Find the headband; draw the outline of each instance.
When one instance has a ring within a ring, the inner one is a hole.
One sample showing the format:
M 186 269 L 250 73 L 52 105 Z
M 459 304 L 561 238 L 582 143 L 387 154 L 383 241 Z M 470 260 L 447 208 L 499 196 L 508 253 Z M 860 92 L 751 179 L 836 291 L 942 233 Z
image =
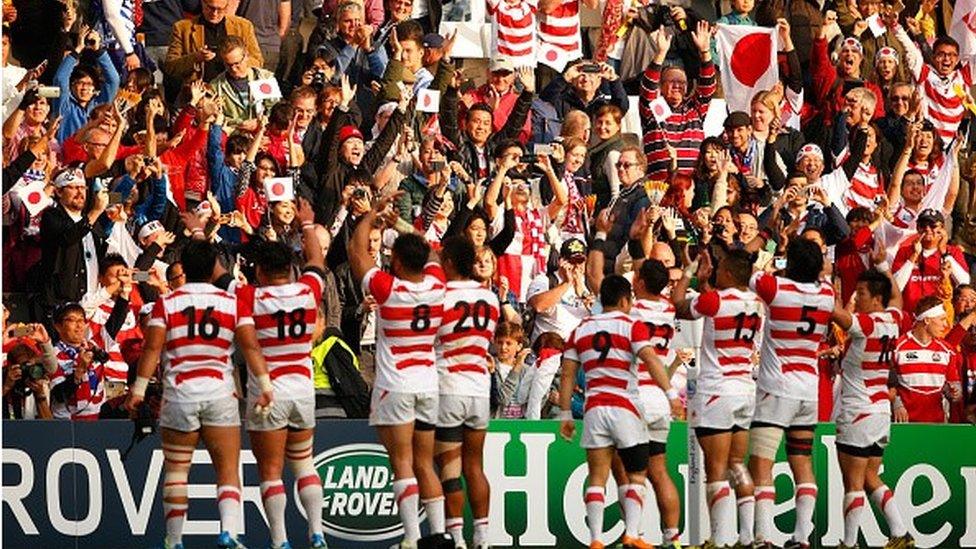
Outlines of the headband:
M 934 318 L 938 318 L 947 316 L 947 313 L 944 307 L 941 303 L 940 305 L 927 309 L 916 317 L 916 321 L 921 321 L 927 319 Z

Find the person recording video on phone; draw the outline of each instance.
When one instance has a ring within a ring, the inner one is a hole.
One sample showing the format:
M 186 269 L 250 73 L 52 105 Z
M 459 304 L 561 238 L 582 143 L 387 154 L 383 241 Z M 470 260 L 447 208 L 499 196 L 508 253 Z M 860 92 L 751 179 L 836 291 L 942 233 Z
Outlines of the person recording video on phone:
M 629 107 L 629 101 L 621 80 L 610 64 L 581 60 L 569 65 L 563 74 L 552 81 L 541 91 L 540 98 L 553 106 L 560 119 L 572 110 L 581 110 L 586 112 L 593 118 L 600 107 L 607 104 L 617 105 L 625 115 Z

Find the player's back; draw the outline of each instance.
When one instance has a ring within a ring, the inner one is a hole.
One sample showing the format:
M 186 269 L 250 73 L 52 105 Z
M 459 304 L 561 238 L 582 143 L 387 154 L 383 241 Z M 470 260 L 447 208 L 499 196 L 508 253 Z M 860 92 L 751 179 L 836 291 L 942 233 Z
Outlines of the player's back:
M 758 296 L 753 291 L 726 288 L 703 293 L 693 299 L 692 312 L 696 318 L 704 318 L 702 346 L 702 362 L 698 382 L 698 392 L 707 395 L 755 394 L 755 383 L 752 377 L 753 357 L 756 350 L 756 337 L 761 334 L 763 322 L 763 306 Z
M 447 281 L 443 305 L 443 321 L 438 330 L 435 354 L 441 394 L 472 396 L 489 396 L 491 379 L 488 369 L 488 352 L 500 314 L 498 298 L 492 290 L 473 280 Z
M 852 317 L 852 324 L 848 332 L 851 337 L 850 345 L 842 362 L 842 379 L 839 408 L 863 412 L 890 414 L 890 406 L 888 390 L 888 380 L 892 353 L 899 336 L 903 312 L 896 308 L 889 308 L 883 311 L 871 313 L 855 313 Z
M 774 395 L 812 401 L 817 400 L 819 379 L 818 360 L 817 354 L 819 345 L 825 335 L 835 303 L 835 292 L 829 284 L 819 282 L 809 283 L 799 283 L 789 279 L 764 273 L 757 273 L 752 280 L 751 286 L 767 306 L 760 366 L 757 382 L 759 389 Z
M 231 360 L 234 332 L 238 325 L 252 322 L 250 316 L 240 310 L 235 296 L 208 283 L 188 283 L 176 290 L 159 298 L 154 307 L 148 326 L 166 328 L 166 337 L 162 357 L 165 398 L 175 402 L 191 402 L 216 399 L 232 396 L 235 390 Z
M 276 399 L 285 400 L 314 397 L 313 373 L 311 355 L 313 334 L 317 317 L 317 307 L 322 295 L 322 281 L 318 274 L 306 272 L 296 282 L 262 287 L 244 286 L 237 290 L 238 297 L 249 310 L 254 320 L 257 338 L 267 365 L 270 378 L 274 386 Z M 248 391 L 254 398 L 260 394 L 259 386 L 253 374 L 249 372 Z

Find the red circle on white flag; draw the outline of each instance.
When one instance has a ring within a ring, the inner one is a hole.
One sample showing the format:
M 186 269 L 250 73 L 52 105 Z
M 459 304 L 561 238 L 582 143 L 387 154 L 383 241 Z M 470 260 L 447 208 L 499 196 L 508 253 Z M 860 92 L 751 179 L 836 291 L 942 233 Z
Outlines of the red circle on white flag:
M 558 53 L 554 50 L 551 49 L 546 52 L 545 56 L 546 60 L 552 62 L 556 61 L 558 57 Z
M 262 83 L 259 87 L 259 91 L 264 94 L 269 94 L 272 92 L 272 88 L 270 84 L 266 83 Z
M 664 115 L 664 110 L 662 105 L 658 103 L 654 105 L 654 111 L 655 115 L 660 116 Z
M 431 97 L 429 94 L 425 94 L 423 100 L 423 105 L 428 107 L 431 103 Z
M 275 196 L 283 195 L 285 190 L 284 184 L 277 182 L 272 185 L 272 194 Z
M 730 65 L 734 77 L 745 86 L 752 87 L 768 71 L 770 64 L 770 53 L 772 46 L 771 34 L 765 33 L 752 33 L 740 39 L 736 45 L 731 56 Z
M 34 191 L 29 194 L 27 198 L 27 202 L 31 204 L 39 204 L 42 198 L 42 194 L 38 191 Z

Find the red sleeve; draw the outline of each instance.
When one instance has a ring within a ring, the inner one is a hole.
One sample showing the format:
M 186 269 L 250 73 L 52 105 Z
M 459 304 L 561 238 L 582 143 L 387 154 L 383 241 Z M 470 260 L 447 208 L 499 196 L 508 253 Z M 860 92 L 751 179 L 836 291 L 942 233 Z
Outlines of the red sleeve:
M 960 353 L 956 352 L 953 352 L 946 374 L 946 382 L 961 382 L 960 371 L 962 363 Z
M 311 272 L 304 272 L 299 279 L 299 282 L 304 284 L 311 289 L 316 305 L 320 304 L 323 292 L 323 282 L 321 278 L 317 273 Z
M 968 333 L 960 324 L 956 324 L 944 338 L 948 345 L 957 351 Z
M 810 67 L 812 73 L 813 89 L 813 99 L 812 103 L 823 106 L 827 104 L 827 97 L 833 84 L 837 77 L 836 69 L 829 59 L 827 49 L 827 42 L 822 38 L 816 38 L 813 42 Z
M 425 275 L 434 277 L 442 283 L 446 283 L 446 276 L 440 264 L 431 262 L 433 263 L 429 263 L 425 266 L 424 273 Z
M 860 250 L 872 242 L 873 238 L 873 232 L 867 227 L 863 227 L 855 231 L 852 237 L 853 245 L 855 250 Z
M 118 152 L 117 150 L 116 160 L 123 160 L 133 155 L 137 154 L 141 154 L 144 149 L 142 146 L 135 145 L 131 146 L 123 146 L 125 145 L 119 147 Z
M 874 321 L 869 314 L 863 313 L 854 313 L 853 318 L 854 322 L 858 327 L 861 333 L 866 337 L 870 337 L 874 330 Z
M 237 317 L 238 324 L 247 323 L 253 323 L 253 316 L 255 293 L 255 287 L 247 284 L 236 287 Z
M 645 323 L 638 321 L 634 321 L 631 330 L 631 340 L 634 348 L 639 348 L 644 345 L 636 345 L 639 343 L 649 343 L 651 335 L 649 329 Z
M 916 236 L 902 243 L 897 252 L 891 268 L 892 273 L 896 273 L 905 263 L 913 252 L 914 241 L 918 238 Z
M 774 299 L 778 289 L 778 285 L 776 277 L 767 273 L 760 273 L 755 280 L 754 289 L 757 294 L 766 304 L 770 304 Z
M 693 310 L 700 318 L 701 316 L 714 317 L 718 313 L 721 303 L 721 299 L 718 293 L 714 291 L 709 291 L 698 296 L 693 303 Z
M 368 293 L 375 298 L 378 304 L 384 304 L 391 294 L 395 278 L 388 273 L 375 268 L 366 274 Z
M 947 251 L 956 262 L 963 268 L 968 272 L 969 271 L 967 262 L 962 251 L 958 246 L 953 245 L 947 247 Z

